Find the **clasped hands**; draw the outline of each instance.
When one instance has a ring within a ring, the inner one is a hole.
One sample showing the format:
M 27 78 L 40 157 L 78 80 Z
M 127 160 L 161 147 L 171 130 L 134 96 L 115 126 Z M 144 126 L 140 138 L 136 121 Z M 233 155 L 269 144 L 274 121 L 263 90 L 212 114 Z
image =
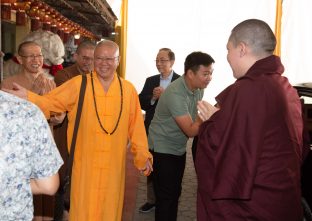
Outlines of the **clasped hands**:
M 155 87 L 153 90 L 153 95 L 152 99 L 154 100 L 158 100 L 161 95 L 164 91 L 165 89 L 163 87 L 159 86 L 160 87 Z
M 205 121 L 209 119 L 213 114 L 219 110 L 220 109 L 216 107 L 207 102 L 202 100 L 203 101 L 198 101 L 197 106 L 198 111 L 198 115 L 202 121 Z

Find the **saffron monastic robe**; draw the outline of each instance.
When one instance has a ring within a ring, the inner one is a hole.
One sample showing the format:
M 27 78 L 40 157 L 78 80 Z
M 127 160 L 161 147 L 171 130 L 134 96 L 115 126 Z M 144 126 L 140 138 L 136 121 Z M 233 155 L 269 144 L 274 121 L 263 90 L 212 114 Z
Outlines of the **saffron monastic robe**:
M 29 90 L 37 94 L 42 95 L 47 93 L 56 87 L 56 86 L 53 80 L 49 79 L 42 73 L 38 74 L 39 75 L 35 78 L 34 79 L 31 75 L 33 74 L 29 74 L 21 73 L 21 72 L 16 74 L 5 79 L 1 84 L 1 88 L 12 89 L 13 87 L 13 83 L 17 83 L 28 90 Z
M 61 124 L 56 125 L 53 129 L 55 142 L 62 157 L 64 162 L 64 165 L 60 168 L 59 173 L 59 175 L 61 179 L 65 177 L 66 171 L 66 166 L 68 161 L 67 132 L 68 120 L 66 116 L 65 118 Z M 60 86 L 61 85 L 70 79 L 78 75 L 83 74 L 83 73 L 78 67 L 77 63 L 74 64 L 63 69 L 57 72 L 57 73 L 54 78 L 54 79 L 56 86 Z
M 198 188 L 197 209 L 198 221 L 240 221 L 244 220 L 263 221 L 297 221 L 302 220 L 300 181 L 300 172 L 303 124 L 301 114 L 301 105 L 296 90 L 291 86 L 286 78 L 281 76 L 284 70 L 279 58 L 275 56 L 270 56 L 256 62 L 248 71 L 245 76 L 241 78 L 218 95 L 216 99 L 221 109 L 200 127 L 198 145 L 196 157 L 196 170 L 198 177 Z
M 144 168 L 146 160 L 151 157 L 147 147 L 147 142 L 141 110 L 137 93 L 135 89 L 131 83 L 122 79 L 123 97 L 121 102 L 121 97 L 120 88 L 116 74 L 107 92 L 105 92 L 95 73 L 93 74 L 94 82 L 95 96 L 98 112 L 102 126 L 111 133 L 117 122 L 122 102 L 122 114 L 117 129 L 114 134 L 110 135 L 105 133 L 101 128 L 96 115 L 90 75 L 87 75 L 87 85 L 77 139 L 72 175 L 71 196 L 70 221 L 121 221 L 124 194 L 126 153 L 128 141 L 131 143 L 131 150 L 134 155 L 134 162 L 137 168 Z M 68 110 L 68 147 L 70 148 L 81 82 L 81 76 L 77 76 L 63 84 L 48 94 L 42 97 L 29 92 L 28 99 L 38 105 L 43 111 L 47 117 L 53 112 L 60 113 Z

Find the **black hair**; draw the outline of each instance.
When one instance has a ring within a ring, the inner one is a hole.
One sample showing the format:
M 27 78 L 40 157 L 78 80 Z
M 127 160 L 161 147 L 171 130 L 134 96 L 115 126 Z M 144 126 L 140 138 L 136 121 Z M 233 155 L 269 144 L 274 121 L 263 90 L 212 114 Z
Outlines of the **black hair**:
M 214 59 L 208 54 L 198 51 L 197 52 L 193 52 L 186 57 L 184 64 L 184 73 L 186 74 L 188 70 L 192 70 L 195 74 L 198 70 L 200 65 L 206 66 L 206 67 L 212 64 L 213 63 L 215 63 Z

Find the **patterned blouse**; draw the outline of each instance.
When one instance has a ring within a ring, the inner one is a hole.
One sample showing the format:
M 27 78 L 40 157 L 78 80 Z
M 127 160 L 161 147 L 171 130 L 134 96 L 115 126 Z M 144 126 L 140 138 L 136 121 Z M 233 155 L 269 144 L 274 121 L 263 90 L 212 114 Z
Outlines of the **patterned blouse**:
M 33 217 L 33 201 L 30 183 L 30 179 L 34 179 L 48 177 L 55 174 L 63 163 L 62 159 L 56 147 L 48 124 L 42 113 L 35 105 L 4 92 L 0 90 L 0 220 L 13 221 L 31 221 Z

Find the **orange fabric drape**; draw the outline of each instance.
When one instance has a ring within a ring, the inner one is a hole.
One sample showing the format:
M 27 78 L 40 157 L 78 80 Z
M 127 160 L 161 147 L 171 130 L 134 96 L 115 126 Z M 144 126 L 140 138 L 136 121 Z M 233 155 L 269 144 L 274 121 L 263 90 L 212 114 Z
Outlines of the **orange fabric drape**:
M 275 55 L 280 56 L 281 56 L 281 28 L 282 10 L 282 6 L 283 0 L 276 0 L 276 12 L 275 29 L 275 34 L 277 42 L 276 47 L 274 53 Z
M 127 37 L 128 9 L 128 0 L 122 0 L 122 1 L 119 24 L 117 24 L 115 30 L 117 34 L 115 40 L 118 45 L 119 45 L 120 49 L 120 62 L 117 72 L 121 77 L 125 78 L 126 62 L 126 57 L 127 41 Z

